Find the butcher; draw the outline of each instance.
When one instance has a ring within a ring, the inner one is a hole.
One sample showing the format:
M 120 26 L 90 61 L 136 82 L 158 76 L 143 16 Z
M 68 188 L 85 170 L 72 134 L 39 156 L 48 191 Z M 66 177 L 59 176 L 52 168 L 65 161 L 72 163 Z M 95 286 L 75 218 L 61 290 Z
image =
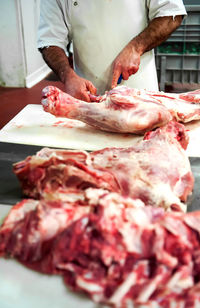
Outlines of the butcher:
M 186 13 L 185 7 L 182 0 L 103 0 L 99 1 L 83 0 L 41 0 L 40 15 L 40 20 L 38 30 L 38 49 L 40 50 L 45 61 L 48 65 L 58 76 L 64 85 L 65 92 L 76 98 L 89 102 L 91 101 L 91 95 L 102 94 L 107 90 L 116 87 L 121 79 L 121 84 L 134 88 L 152 90 L 158 90 L 158 85 L 155 62 L 154 53 L 153 49 L 167 39 L 171 34 L 181 24 L 183 17 Z M 69 45 L 73 50 L 73 67 L 69 60 Z

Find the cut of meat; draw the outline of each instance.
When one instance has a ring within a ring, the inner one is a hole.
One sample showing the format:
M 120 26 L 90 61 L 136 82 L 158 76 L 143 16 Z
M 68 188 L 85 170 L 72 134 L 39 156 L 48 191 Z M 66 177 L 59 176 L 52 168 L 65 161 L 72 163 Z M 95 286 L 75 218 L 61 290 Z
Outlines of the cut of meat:
M 154 92 L 142 90 L 132 89 L 125 86 L 119 86 L 108 92 L 105 95 L 98 97 L 91 96 L 95 102 L 89 103 L 75 99 L 68 94 L 53 86 L 44 87 L 42 94 L 42 103 L 44 110 L 51 113 L 56 116 L 80 120 L 98 129 L 114 132 L 125 132 L 137 134 L 142 134 L 145 132 L 164 125 L 173 119 L 182 122 L 188 122 L 194 120 L 200 119 L 200 90 L 181 94 L 173 94 L 161 92 Z
M 111 91 L 97 103 L 98 102 L 89 103 L 75 99 L 74 98 L 55 87 L 49 86 L 44 89 L 42 103 L 44 110 L 51 113 L 56 116 L 80 120 L 98 129 L 113 132 L 118 132 L 142 134 L 147 131 L 159 126 L 162 126 L 169 122 L 172 118 L 171 114 L 165 107 L 150 100 L 144 100 L 139 97 L 134 97 L 125 91 L 124 92 L 115 94 L 115 92 Z
M 0 229 L 0 254 L 5 257 L 10 256 L 14 257 L 27 266 L 41 272 L 51 274 L 59 274 L 63 277 L 66 284 L 75 291 L 83 291 L 95 301 L 121 308 L 140 305 L 148 305 L 148 307 L 198 307 L 200 300 L 200 240 L 199 236 L 200 230 L 200 212 L 185 214 L 176 212 L 166 213 L 163 209 L 144 206 L 141 201 L 123 197 L 116 193 L 110 193 L 102 190 L 90 188 L 84 191 L 81 200 L 63 202 L 59 201 L 55 202 L 25 200 L 13 208 Z
M 93 163 L 90 154 L 84 151 L 76 151 L 60 150 L 44 148 L 35 155 L 27 157 L 24 161 L 19 162 L 15 164 L 13 169 L 22 185 L 23 193 L 27 196 L 34 198 L 58 199 L 61 194 L 63 198 L 66 191 L 76 189 L 83 190 L 89 187 L 96 187 L 110 190 L 111 191 L 121 191 L 117 182 L 114 176 L 110 171 L 100 167 L 98 168 L 93 167 Z
M 57 235 L 61 233 L 70 225 L 75 221 L 82 219 L 92 213 L 94 214 L 98 209 L 96 207 L 103 202 L 103 204 L 113 204 L 114 208 L 117 204 L 123 203 L 123 207 L 130 208 L 139 207 L 144 207 L 144 204 L 139 200 L 135 200 L 128 198 L 124 198 L 115 193 L 108 193 L 107 190 L 90 188 L 82 192 L 78 191 L 68 192 L 66 195 L 65 200 L 55 200 L 51 201 L 45 200 L 41 200 L 25 199 L 13 206 L 0 229 L 0 255 L 6 254 L 25 262 L 36 262 L 42 259 L 46 254 L 44 247 L 52 245 L 51 241 L 55 239 Z M 109 217 L 112 213 L 112 208 L 108 208 L 106 221 L 107 228 L 112 228 L 113 223 L 119 224 L 118 220 L 120 220 L 119 214 L 122 213 L 122 209 L 119 209 L 115 217 L 109 223 Z M 163 213 L 163 209 L 154 210 L 155 213 Z
M 200 90 L 189 92 L 177 94 L 171 93 L 157 92 L 159 93 L 148 91 L 140 90 L 139 92 L 138 90 L 140 96 L 146 95 L 157 101 L 159 103 L 164 105 L 171 113 L 174 119 L 175 119 L 180 122 L 185 123 L 200 119 Z
M 1 228 L 0 237 L 0 256 L 6 248 L 6 253 L 11 256 L 16 257 L 22 260 L 31 262 L 39 260 L 44 252 L 45 247 L 43 246 L 51 245 L 51 240 L 71 223 L 89 213 L 90 209 L 88 205 L 84 207 L 83 195 L 78 192 L 79 198 L 73 194 L 69 192 L 64 201 L 57 200 L 55 201 L 49 201 L 43 200 L 39 201 L 30 199 L 26 199 L 16 204 L 12 209 Z M 13 233 L 10 233 L 11 229 Z
M 23 161 L 19 162 L 14 165 L 14 171 L 21 183 L 25 195 L 35 198 L 46 198 L 56 194 L 55 198 L 71 189 L 76 189 L 83 190 L 90 187 L 106 189 L 135 199 L 139 199 L 147 205 L 151 205 L 156 207 L 160 206 L 169 209 L 185 210 L 185 205 L 181 201 L 185 202 L 188 196 L 192 191 L 194 181 L 189 161 L 187 156 L 183 148 L 187 147 L 188 138 L 183 125 L 176 122 L 171 122 L 166 126 L 158 129 L 145 135 L 144 140 L 129 148 L 107 148 L 97 151 L 89 153 L 82 151 L 73 151 L 49 149 L 45 148 L 33 156 L 28 157 Z
M 108 148 L 90 153 L 64 150 L 44 149 L 39 152 L 35 155 L 15 164 L 13 170 L 22 184 L 24 194 L 30 197 L 37 198 L 46 197 L 55 193 L 57 199 L 60 192 L 62 194 L 69 189 L 79 189 L 83 190 L 89 187 L 101 188 L 120 193 L 125 196 L 140 199 L 146 204 L 158 207 L 184 209 L 184 205 L 180 200 L 184 202 L 186 201 L 193 188 L 193 177 L 188 158 L 182 146 L 186 148 L 188 139 L 183 125 L 176 122 L 171 122 L 166 126 L 146 134 L 144 140 L 129 148 Z

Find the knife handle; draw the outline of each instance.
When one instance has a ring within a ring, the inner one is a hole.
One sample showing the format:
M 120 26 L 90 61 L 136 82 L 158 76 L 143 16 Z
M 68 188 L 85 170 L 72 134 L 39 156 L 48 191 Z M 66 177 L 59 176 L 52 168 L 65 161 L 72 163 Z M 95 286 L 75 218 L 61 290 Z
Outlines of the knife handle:
M 122 74 L 121 74 L 118 80 L 117 84 L 120 84 L 122 80 L 123 79 Z

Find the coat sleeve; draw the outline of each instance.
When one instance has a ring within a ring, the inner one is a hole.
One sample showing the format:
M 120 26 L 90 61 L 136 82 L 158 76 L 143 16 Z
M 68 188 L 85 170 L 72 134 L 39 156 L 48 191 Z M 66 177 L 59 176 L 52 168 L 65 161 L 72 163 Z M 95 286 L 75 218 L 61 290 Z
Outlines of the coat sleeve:
M 149 17 L 149 20 L 151 20 L 158 17 L 168 16 L 172 16 L 174 17 L 177 15 L 183 15 L 183 16 L 187 15 L 185 7 L 182 0 L 147 0 L 147 5 Z
M 48 46 L 57 46 L 65 50 L 67 46 L 70 41 L 70 27 L 69 8 L 68 1 L 62 0 L 40 0 L 40 16 L 37 35 L 37 47 L 42 48 Z

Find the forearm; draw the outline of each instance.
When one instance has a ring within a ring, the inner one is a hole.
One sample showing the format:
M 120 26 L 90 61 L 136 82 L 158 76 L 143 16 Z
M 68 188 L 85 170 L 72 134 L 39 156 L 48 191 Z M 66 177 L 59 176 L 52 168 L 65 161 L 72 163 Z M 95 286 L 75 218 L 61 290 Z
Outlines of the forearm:
M 131 46 L 141 55 L 145 52 L 150 50 L 161 44 L 163 42 L 170 36 L 172 32 L 176 30 L 181 23 L 182 21 L 182 16 L 176 16 L 174 19 L 171 15 L 166 17 L 161 17 L 153 19 L 149 24 L 147 28 L 146 28 L 137 36 L 130 42 Z
M 70 74 L 74 74 L 74 72 L 70 65 L 68 58 L 63 49 L 59 47 L 55 46 L 50 46 L 47 48 L 45 48 L 41 50 L 43 58 L 50 68 L 53 70 L 63 83 L 65 83 L 66 79 Z
M 41 50 L 43 57 L 45 61 L 48 65 L 57 75 L 59 77 L 65 88 L 65 92 L 78 99 L 80 99 L 88 102 L 90 101 L 90 97 L 88 93 L 90 93 L 94 95 L 96 95 L 96 89 L 93 84 L 89 81 L 85 79 L 78 76 L 72 68 L 70 64 L 69 60 L 63 49 L 60 48 L 56 46 L 51 46 L 49 47 Z

